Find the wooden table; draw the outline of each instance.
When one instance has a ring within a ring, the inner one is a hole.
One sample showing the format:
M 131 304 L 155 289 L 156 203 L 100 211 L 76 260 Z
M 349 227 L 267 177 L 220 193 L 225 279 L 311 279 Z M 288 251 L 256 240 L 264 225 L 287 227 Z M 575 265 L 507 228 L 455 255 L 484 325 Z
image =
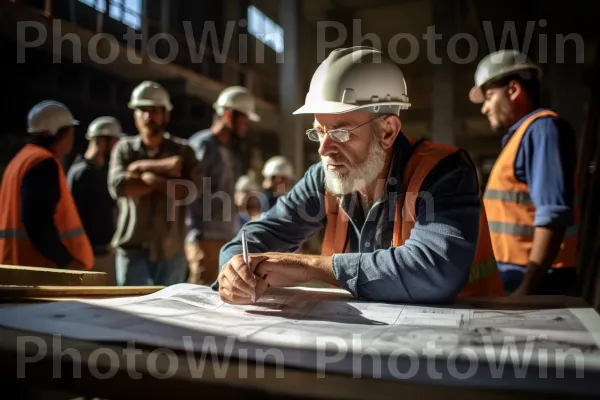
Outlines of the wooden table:
M 151 347 L 136 346 L 140 353 L 134 357 L 130 353 L 129 364 L 125 345 L 99 343 L 66 339 L 60 341 L 61 350 L 74 349 L 81 357 L 81 377 L 73 377 L 73 368 L 79 366 L 69 356 L 53 357 L 54 344 L 51 336 L 0 328 L 0 386 L 7 398 L 23 394 L 33 388 L 55 390 L 86 396 L 116 399 L 129 399 L 133 396 L 184 399 L 240 398 L 281 399 L 309 398 L 316 399 L 364 399 L 368 398 L 387 399 L 409 398 L 432 399 L 501 399 L 525 398 L 529 399 L 591 396 L 597 398 L 600 394 L 600 375 L 587 373 L 583 380 L 569 374 L 557 381 L 550 369 L 546 379 L 540 378 L 529 380 L 501 379 L 494 383 L 494 387 L 481 388 L 474 382 L 449 382 L 425 383 L 408 380 L 355 379 L 350 376 L 330 374 L 323 378 L 313 371 L 290 368 L 279 370 L 269 364 L 264 366 L 232 360 L 221 375 L 209 357 L 202 375 L 195 374 L 185 353 L 174 353 L 178 367 L 169 379 L 160 379 L 151 374 L 154 364 L 159 372 L 167 372 L 166 356 L 156 358 Z M 534 297 L 525 302 L 506 299 L 488 302 L 491 308 L 520 308 L 587 307 L 580 299 L 561 297 Z M 45 350 L 38 361 L 26 364 L 21 376 L 17 376 L 19 362 L 23 362 L 23 355 L 34 356 L 41 348 Z M 93 352 L 113 352 L 117 358 L 110 364 L 107 356 L 97 358 L 97 364 L 93 362 Z M 25 337 L 37 343 L 24 350 L 17 342 Z M 97 376 L 109 371 L 111 365 L 116 368 L 110 379 L 102 379 Z M 461 300 L 456 305 L 471 306 L 473 301 Z M 196 353 L 194 362 L 200 361 L 200 355 Z M 54 379 L 60 371 L 60 379 Z

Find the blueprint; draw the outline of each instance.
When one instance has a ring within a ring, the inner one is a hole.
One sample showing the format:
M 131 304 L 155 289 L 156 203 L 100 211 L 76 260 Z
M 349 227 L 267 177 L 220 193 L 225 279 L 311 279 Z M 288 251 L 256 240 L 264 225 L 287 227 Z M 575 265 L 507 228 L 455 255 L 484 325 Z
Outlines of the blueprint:
M 415 306 L 372 302 L 357 300 L 343 290 L 304 288 L 271 288 L 254 305 L 238 306 L 223 303 L 217 293 L 206 287 L 179 283 L 147 296 L 101 300 L 85 300 L 49 303 L 0 310 L 0 325 L 33 332 L 59 335 L 76 339 L 104 342 L 130 342 L 185 351 L 233 352 L 238 357 L 242 348 L 244 357 L 258 359 L 269 349 L 281 350 L 286 363 L 299 366 L 319 367 L 319 352 L 336 352 L 352 356 L 373 352 L 385 356 L 395 355 L 399 350 L 422 357 L 428 349 L 435 349 L 442 358 L 460 350 L 484 360 L 513 352 L 530 355 L 528 362 L 539 363 L 541 353 L 544 363 L 552 364 L 557 352 L 578 354 L 585 368 L 600 368 L 600 317 L 591 309 L 494 310 Z M 338 367 L 347 372 L 353 369 L 340 358 Z

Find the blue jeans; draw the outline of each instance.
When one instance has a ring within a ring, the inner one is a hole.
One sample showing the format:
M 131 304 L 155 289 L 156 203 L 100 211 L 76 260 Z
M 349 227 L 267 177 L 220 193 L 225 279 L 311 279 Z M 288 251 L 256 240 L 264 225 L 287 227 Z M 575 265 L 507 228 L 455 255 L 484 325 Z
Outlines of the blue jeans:
M 550 269 L 542 283 L 539 295 L 574 295 L 577 290 L 577 277 L 576 268 L 568 267 L 562 268 Z M 504 287 L 507 294 L 514 292 L 518 288 L 522 282 L 525 274 L 526 268 L 518 265 L 497 263 Z
M 174 284 L 185 282 L 188 271 L 187 263 L 184 252 L 170 259 L 151 262 L 148 259 L 148 250 L 125 251 L 118 249 L 116 253 L 116 264 L 117 282 L 119 286 L 138 286 L 155 285 L 168 286 Z

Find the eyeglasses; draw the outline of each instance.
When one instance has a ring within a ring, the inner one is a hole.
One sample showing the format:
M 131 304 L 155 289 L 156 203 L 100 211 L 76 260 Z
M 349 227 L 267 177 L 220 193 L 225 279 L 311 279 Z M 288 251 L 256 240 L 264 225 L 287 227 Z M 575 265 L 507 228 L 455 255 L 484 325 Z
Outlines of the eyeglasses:
M 306 134 L 311 141 L 317 142 L 321 142 L 325 136 L 325 135 L 329 135 L 330 138 L 336 142 L 340 143 L 347 142 L 350 138 L 352 132 L 357 129 L 365 125 L 378 119 L 383 117 L 387 117 L 389 115 L 380 115 L 364 123 L 349 130 L 347 129 L 333 129 L 326 132 L 320 131 L 316 129 L 312 128 L 307 130 Z

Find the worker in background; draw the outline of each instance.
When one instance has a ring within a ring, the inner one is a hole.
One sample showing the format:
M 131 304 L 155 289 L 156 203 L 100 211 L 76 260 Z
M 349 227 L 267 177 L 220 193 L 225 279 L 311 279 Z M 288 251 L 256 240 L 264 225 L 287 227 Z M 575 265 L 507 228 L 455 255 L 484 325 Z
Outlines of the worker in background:
M 186 254 L 189 265 L 195 265 L 191 270 L 202 271 L 201 275 L 193 276 L 191 282 L 202 284 L 210 284 L 215 280 L 218 274 L 219 253 L 222 246 L 234 237 L 240 227 L 239 218 L 234 199 L 235 184 L 241 169 L 239 164 L 241 143 L 248 131 L 251 121 L 261 121 L 255 110 L 255 99 L 245 87 L 233 86 L 223 90 L 213 105 L 215 112 L 211 127 L 196 133 L 189 139 L 190 146 L 195 150 L 197 158 L 200 162 L 206 178 L 202 196 L 189 206 L 188 225 L 189 231 L 186 243 Z
M 283 156 L 275 156 L 266 161 L 262 170 L 263 180 L 263 193 L 266 197 L 270 208 L 275 205 L 276 201 L 280 196 L 285 194 L 290 190 L 293 185 L 294 177 L 294 169 L 291 163 Z
M 84 228 L 91 243 L 95 258 L 93 271 L 107 273 L 107 285 L 113 286 L 117 284 L 115 268 L 115 255 L 110 243 L 115 231 L 115 201 L 110 195 L 107 187 L 108 171 L 108 165 L 112 148 L 123 135 L 121 124 L 115 117 L 103 116 L 92 121 L 88 128 L 86 138 L 90 141 L 84 156 L 78 156 L 68 171 L 67 179 Z
M 334 49 L 314 73 L 304 105 L 294 114 L 314 114 L 314 126 L 306 132 L 309 139 L 319 143 L 320 162 L 311 166 L 302 179 L 267 212 L 245 226 L 250 257 L 248 265 L 243 261 L 240 235 L 223 247 L 221 254 L 222 269 L 215 286 L 224 302 L 248 305 L 254 293 L 258 299 L 268 286 L 293 286 L 315 281 L 344 288 L 356 297 L 368 300 L 399 302 L 450 302 L 457 296 L 500 296 L 504 294 L 491 246 L 485 213 L 482 207 L 475 167 L 466 152 L 456 147 L 412 139 L 403 133 L 400 112 L 410 107 L 404 75 L 398 65 L 380 51 L 369 46 Z M 292 254 L 305 240 L 325 227 L 322 255 Z
M 168 285 L 184 282 L 189 273 L 184 253 L 185 228 L 185 207 L 178 204 L 184 204 L 192 189 L 192 196 L 202 190 L 202 177 L 201 170 L 193 151 L 184 140 L 169 134 L 165 129 L 170 120 L 172 105 L 169 94 L 160 84 L 145 80 L 133 89 L 128 107 L 134 110 L 134 121 L 139 134 L 122 138 L 115 146 L 111 154 L 108 177 L 109 193 L 117 202 L 119 212 L 117 228 L 112 243 L 116 250 L 116 265 L 118 284 L 123 285 Z M 180 184 L 168 185 L 172 178 L 179 182 L 186 181 L 195 186 L 195 190 Z
M 475 85 L 469 95 L 471 102 L 482 105 L 481 112 L 486 115 L 493 130 L 504 135 L 502 139 L 502 150 L 490 173 L 484 199 L 489 221 L 493 247 L 506 290 L 516 296 L 539 294 L 567 294 L 576 287 L 576 272 L 579 212 L 575 199 L 576 153 L 576 137 L 570 125 L 556 113 L 540 106 L 540 89 L 541 69 L 525 56 L 513 50 L 502 50 L 486 56 L 479 64 L 475 74 Z
M 235 201 L 238 211 L 240 226 L 246 225 L 246 223 L 259 217 L 263 208 L 268 209 L 269 207 L 266 198 L 262 195 L 260 185 L 248 175 L 242 175 L 237 181 L 235 187 Z
M 92 248 L 83 227 L 70 191 L 60 160 L 71 152 L 75 138 L 75 127 L 79 124 L 65 104 L 51 100 L 47 100 L 35 105 L 28 114 L 28 133 L 32 135 L 31 141 L 20 150 L 8 165 L 4 173 L 0 190 L 0 264 L 83 270 L 91 270 L 94 263 Z

